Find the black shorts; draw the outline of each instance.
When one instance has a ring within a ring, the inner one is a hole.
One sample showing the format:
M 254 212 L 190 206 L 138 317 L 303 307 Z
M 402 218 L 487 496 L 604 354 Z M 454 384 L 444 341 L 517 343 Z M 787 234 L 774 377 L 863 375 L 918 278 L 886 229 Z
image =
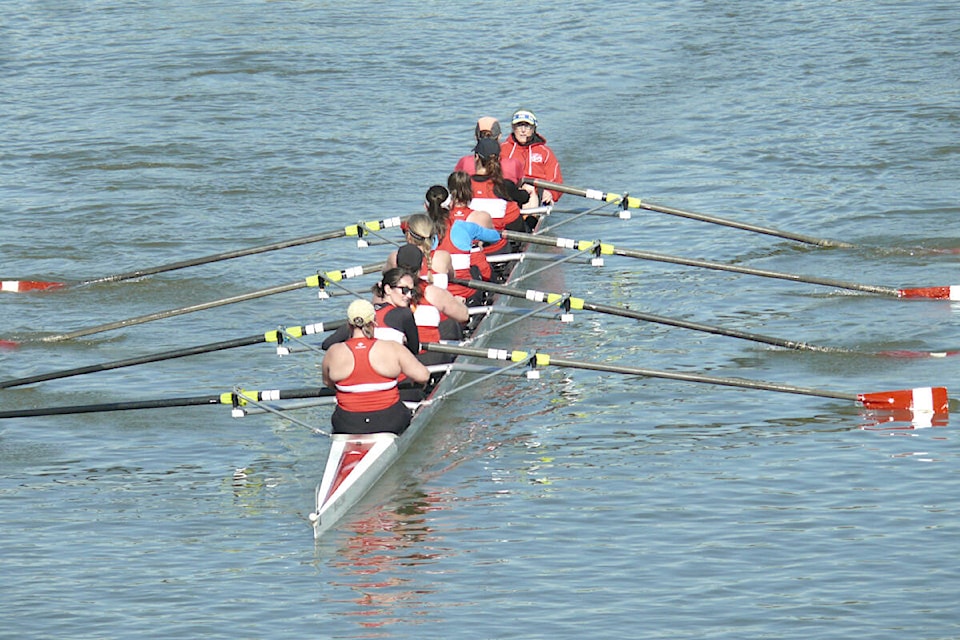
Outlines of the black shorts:
M 348 434 L 364 434 L 386 432 L 402 434 L 410 424 L 412 412 L 400 401 L 390 407 L 379 411 L 363 412 L 350 412 L 343 410 L 338 406 L 334 410 L 331 420 L 333 428 L 333 433 Z

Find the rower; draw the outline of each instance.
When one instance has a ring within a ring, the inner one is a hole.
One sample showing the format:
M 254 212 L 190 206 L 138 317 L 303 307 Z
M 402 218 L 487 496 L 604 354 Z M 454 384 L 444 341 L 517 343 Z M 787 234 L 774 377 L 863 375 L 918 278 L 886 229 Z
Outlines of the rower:
M 488 138 L 500 144 L 501 128 L 500 123 L 493 117 L 486 116 L 478 119 L 475 129 L 475 142 L 479 142 L 483 138 Z M 524 174 L 523 163 L 517 159 L 505 158 L 502 166 L 503 174 L 505 178 L 519 184 Z M 471 153 L 460 158 L 453 171 L 463 171 L 472 176 L 476 171 L 476 162 L 475 155 Z
M 405 230 L 405 237 L 408 245 L 412 245 L 418 248 L 424 257 L 422 276 L 427 278 L 433 284 L 442 288 L 447 288 L 448 280 L 455 275 L 450 254 L 445 250 L 436 248 L 438 232 L 431 218 L 426 214 L 413 214 L 408 218 Z M 397 265 L 397 252 L 392 252 L 388 257 L 385 268 L 391 268 Z
M 380 281 L 372 287 L 377 324 L 375 338 L 389 340 L 405 345 L 414 356 L 420 352 L 420 343 L 416 322 L 409 304 L 415 293 L 414 276 L 404 269 L 394 268 L 384 272 Z M 348 340 L 351 334 L 349 324 L 340 327 L 324 340 L 321 346 L 327 351 L 332 345 Z
M 438 248 L 446 249 L 450 255 L 455 277 L 464 280 L 472 279 L 490 281 L 492 277 L 491 267 L 482 248 L 482 243 L 494 243 L 500 241 L 500 234 L 494 229 L 489 213 L 471 209 L 469 204 L 472 199 L 471 182 L 469 174 L 461 171 L 455 171 L 448 176 L 447 186 L 450 202 L 446 234 L 439 241 Z M 449 283 L 448 290 L 453 294 L 464 298 L 468 306 L 476 306 L 483 303 L 486 296 L 484 292 L 455 283 Z
M 455 296 L 447 290 L 431 284 L 422 276 L 417 279 L 416 292 L 410 306 L 412 310 L 417 327 L 420 343 L 444 340 L 461 341 L 464 326 L 469 320 L 469 311 L 463 299 Z M 417 274 L 423 258 L 422 252 L 414 245 L 406 245 L 397 252 L 398 268 L 406 268 L 410 274 Z M 450 355 L 426 351 L 421 348 L 418 358 L 426 364 L 439 364 L 454 360 Z
M 405 348 L 395 341 L 375 339 L 374 334 L 377 324 L 375 309 L 369 301 L 357 299 L 349 305 L 347 313 L 350 336 L 346 341 L 331 345 L 322 362 L 323 383 L 336 391 L 337 406 L 331 417 L 333 433 L 358 434 L 385 432 L 400 434 L 410 425 L 411 412 L 400 399 L 398 380 L 401 376 L 420 384 L 425 384 L 430 376 L 429 370 Z
M 531 195 L 503 176 L 500 161 L 500 146 L 490 138 L 482 138 L 475 147 L 476 165 L 476 174 L 471 177 L 472 193 L 473 197 L 469 205 L 471 209 L 489 212 L 492 218 L 494 228 L 501 233 L 504 229 L 518 231 L 527 231 L 519 208 L 526 205 Z M 484 252 L 488 255 L 510 251 L 505 239 L 484 247 Z

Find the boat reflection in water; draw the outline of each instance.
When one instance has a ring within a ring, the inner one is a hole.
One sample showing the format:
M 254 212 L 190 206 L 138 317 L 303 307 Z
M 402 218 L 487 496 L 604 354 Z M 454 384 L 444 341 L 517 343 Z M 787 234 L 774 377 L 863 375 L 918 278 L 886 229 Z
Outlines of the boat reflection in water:
M 428 553 L 431 530 L 428 523 L 428 513 L 444 509 L 446 499 L 438 492 L 428 494 L 416 489 L 394 502 L 394 509 L 375 507 L 359 518 L 342 520 L 340 530 L 350 532 L 345 540 L 338 535 L 338 545 L 318 545 L 330 558 L 324 561 L 337 571 L 338 576 L 354 578 L 349 582 L 339 580 L 329 584 L 338 588 L 347 587 L 357 594 L 356 598 L 338 602 L 337 615 L 360 618 L 358 624 L 365 628 L 376 628 L 399 623 L 410 623 L 409 612 L 429 606 L 430 598 L 424 597 L 436 592 L 425 581 L 398 577 L 418 574 L 397 568 L 433 564 L 447 553 Z

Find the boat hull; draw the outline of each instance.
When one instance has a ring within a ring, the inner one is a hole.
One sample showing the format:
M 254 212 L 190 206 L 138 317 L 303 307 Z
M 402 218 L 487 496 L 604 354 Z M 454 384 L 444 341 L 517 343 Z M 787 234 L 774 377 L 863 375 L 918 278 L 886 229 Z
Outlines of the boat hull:
M 414 411 L 410 425 L 404 433 L 399 436 L 387 433 L 375 433 L 363 435 L 334 434 L 322 480 L 316 491 L 316 509 L 310 516 L 316 538 L 337 524 L 370 490 L 390 467 L 406 450 L 432 418 L 439 407 L 444 396 L 461 383 L 464 372 L 454 368 L 443 375 L 424 401 Z M 497 315 L 491 314 L 479 321 L 472 334 L 477 335 L 479 330 L 486 332 L 500 323 Z M 524 271 L 524 261 L 517 261 L 514 265 L 509 282 Z M 503 306 L 509 302 L 497 302 Z
M 315 537 L 319 537 L 333 526 L 365 496 L 393 464 L 397 458 L 401 457 L 420 432 L 430 421 L 440 405 L 436 400 L 459 383 L 463 373 L 455 370 L 446 373 L 424 402 L 415 410 L 409 428 L 400 436 L 390 433 L 376 433 L 361 435 L 334 434 L 322 479 L 316 490 L 316 511 L 310 514 L 310 519 L 313 524 Z

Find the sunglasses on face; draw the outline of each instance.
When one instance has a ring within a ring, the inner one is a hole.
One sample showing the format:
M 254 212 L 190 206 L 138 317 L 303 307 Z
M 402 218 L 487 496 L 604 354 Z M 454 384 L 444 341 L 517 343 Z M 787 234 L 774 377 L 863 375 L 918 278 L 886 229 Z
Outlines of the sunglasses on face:
M 415 290 L 413 287 L 403 286 L 399 286 L 397 287 L 392 287 L 395 291 L 399 291 L 403 295 L 412 295 Z

